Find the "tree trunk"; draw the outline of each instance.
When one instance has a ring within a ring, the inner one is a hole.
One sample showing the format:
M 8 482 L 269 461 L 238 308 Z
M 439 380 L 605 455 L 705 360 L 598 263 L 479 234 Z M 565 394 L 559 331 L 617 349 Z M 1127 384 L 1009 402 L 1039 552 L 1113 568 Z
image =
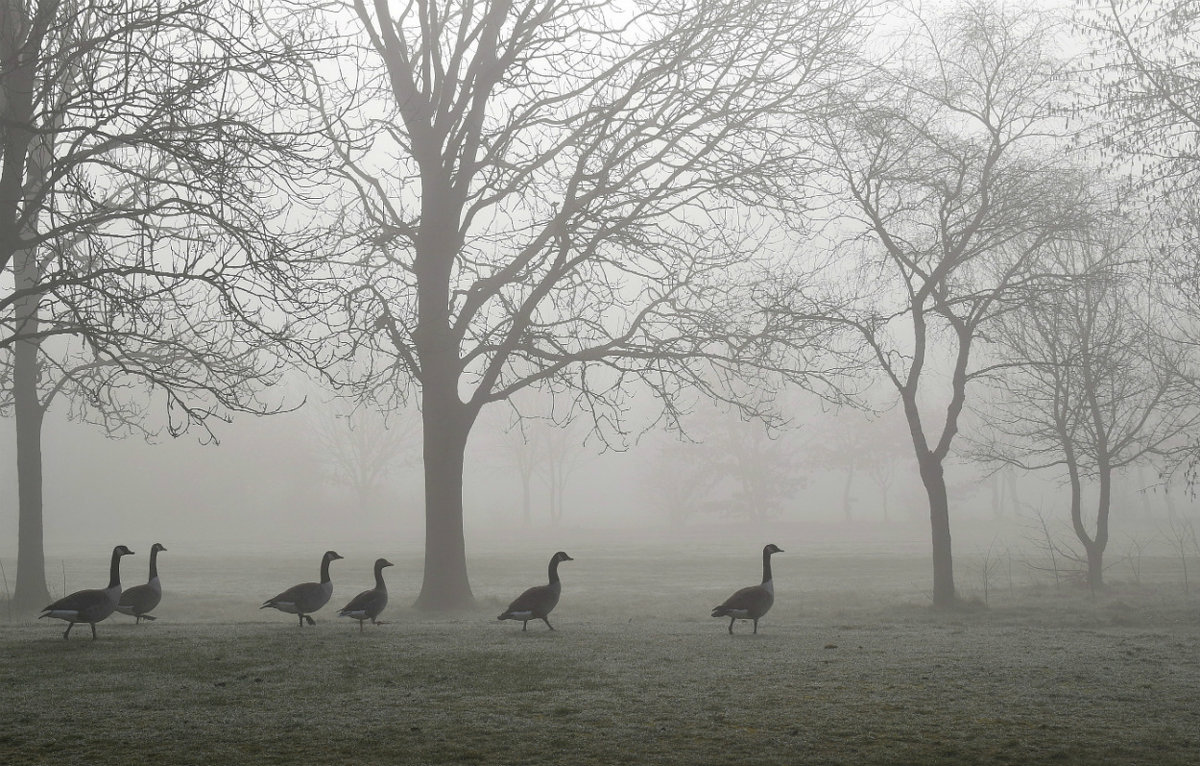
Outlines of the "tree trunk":
M 1092 543 L 1086 546 L 1088 562 L 1088 585 L 1093 592 L 1101 590 L 1104 586 L 1103 579 L 1103 559 L 1109 536 L 1109 516 L 1111 504 L 1111 488 L 1112 470 L 1106 462 L 1101 465 L 1099 475 L 1099 495 L 1097 503 L 1097 512 L 1096 531 Z
M 18 611 L 39 610 L 50 601 L 45 572 L 43 529 L 43 469 L 41 444 L 44 412 L 38 393 L 38 360 L 40 340 L 34 336 L 39 328 L 38 306 L 40 295 L 32 294 L 18 301 L 15 310 L 17 334 L 22 337 L 14 343 L 13 391 L 18 475 L 18 561 L 13 603 Z M 19 289 L 29 289 L 36 281 L 36 261 L 32 253 L 21 251 L 15 260 L 16 283 Z
M 939 608 L 952 607 L 956 602 L 956 595 L 953 570 L 952 544 L 949 519 L 948 497 L 945 484 L 943 467 L 936 457 L 927 454 L 919 457 L 920 474 L 929 499 L 934 577 L 933 604 Z
M 423 391 L 424 472 L 426 509 L 426 533 L 424 573 L 422 587 L 415 606 L 427 610 L 451 610 L 471 607 L 475 604 L 467 573 L 463 513 L 463 483 L 466 446 L 472 422 L 468 407 L 460 402 L 454 389 L 447 391 L 436 386 Z

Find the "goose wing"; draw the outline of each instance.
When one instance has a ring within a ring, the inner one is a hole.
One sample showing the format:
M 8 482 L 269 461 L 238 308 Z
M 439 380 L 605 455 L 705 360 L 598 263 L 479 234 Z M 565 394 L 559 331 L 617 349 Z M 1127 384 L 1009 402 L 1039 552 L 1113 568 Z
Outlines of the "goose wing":
M 50 604 L 41 611 L 45 612 L 72 611 L 79 611 L 100 604 L 109 600 L 108 591 L 100 589 L 87 589 L 72 593 Z
M 538 617 L 544 616 L 556 605 L 558 598 L 558 592 L 549 585 L 540 585 L 529 588 L 516 598 L 501 617 L 515 613 L 529 612 Z
M 314 582 L 306 582 L 291 587 L 265 602 L 262 606 L 267 607 L 283 608 L 287 606 L 293 607 L 298 611 L 304 613 L 315 611 L 325 605 L 330 597 L 332 588 L 326 590 L 322 584 Z
M 745 613 L 748 617 L 760 617 L 770 608 L 773 602 L 773 596 L 768 589 L 759 584 L 739 589 L 724 602 L 713 609 L 712 617 L 729 616 L 733 612 Z
M 148 584 L 135 586 L 123 591 L 116 609 L 124 614 L 132 615 L 141 614 L 153 610 L 161 600 L 161 591 L 154 588 Z
M 338 612 L 340 616 L 348 616 L 355 613 L 360 613 L 370 617 L 376 617 L 387 604 L 387 593 L 378 589 L 369 589 L 358 594 Z

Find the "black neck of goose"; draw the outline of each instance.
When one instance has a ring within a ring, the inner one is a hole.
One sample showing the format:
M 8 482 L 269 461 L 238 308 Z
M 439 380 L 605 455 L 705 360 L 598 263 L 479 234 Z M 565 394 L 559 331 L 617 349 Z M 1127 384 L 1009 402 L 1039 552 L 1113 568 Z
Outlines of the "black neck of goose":
M 150 554 L 149 575 L 149 579 L 153 580 L 158 577 L 157 570 L 157 563 L 156 561 L 159 550 L 157 548 L 153 548 Z
M 320 583 L 330 582 L 329 569 L 331 559 L 325 556 L 322 560 L 320 572 Z
M 558 571 L 559 559 L 556 557 L 549 562 L 548 571 L 549 583 L 552 584 L 560 582 Z
M 382 573 L 384 566 L 376 564 L 374 573 L 375 575 L 375 585 L 376 589 L 385 589 L 385 585 Z
M 109 588 L 120 587 L 119 567 L 121 555 L 118 551 L 114 551 L 112 555 L 110 570 L 110 577 Z
M 764 550 L 763 555 L 763 577 L 762 581 L 764 584 L 772 580 L 771 559 L 771 552 Z

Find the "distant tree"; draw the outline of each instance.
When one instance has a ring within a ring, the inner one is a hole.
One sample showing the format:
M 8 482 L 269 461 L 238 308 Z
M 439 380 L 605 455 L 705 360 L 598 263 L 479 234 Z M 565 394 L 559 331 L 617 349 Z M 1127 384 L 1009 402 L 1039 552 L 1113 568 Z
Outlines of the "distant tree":
M 660 440 L 657 445 L 657 459 L 648 465 L 643 484 L 676 524 L 698 513 L 731 516 L 759 523 L 779 518 L 790 508 L 807 479 L 793 429 L 773 434 L 761 420 L 744 418 L 736 409 L 703 404 L 683 420 L 684 432 L 669 440 Z
M 499 448 L 491 451 L 492 461 L 507 471 L 514 469 L 521 484 L 522 498 L 522 521 L 525 526 L 532 526 L 534 490 L 536 482 L 542 484 L 546 490 L 546 508 L 549 521 L 552 525 L 560 524 L 565 508 L 565 494 L 571 474 L 580 466 L 587 453 L 585 445 L 587 432 L 578 426 L 578 421 L 567 418 L 562 419 L 553 412 L 536 414 L 524 410 L 502 425 L 493 425 L 492 431 L 498 431 Z
M 679 527 L 698 516 L 718 513 L 721 503 L 715 496 L 716 487 L 722 482 L 723 476 L 712 469 L 713 460 L 709 455 L 717 449 L 714 445 L 681 439 L 677 434 L 662 433 L 638 451 L 640 455 L 643 449 L 651 453 L 638 465 L 638 478 L 642 497 L 673 525 Z
M 407 411 L 380 412 L 365 405 L 354 407 L 339 407 L 335 403 L 310 412 L 313 425 L 311 431 L 319 445 L 319 458 L 333 483 L 347 487 L 353 492 L 360 512 L 368 513 L 379 494 L 384 480 L 395 471 L 419 463 L 420 425 L 418 413 Z
M 1095 589 L 1103 587 L 1103 558 L 1108 542 L 1114 483 L 1128 467 L 1181 452 L 1187 445 L 1186 436 L 1200 421 L 1200 411 L 1186 382 L 1177 374 L 1183 350 L 1152 331 L 1162 307 L 1154 303 L 1153 283 L 1145 273 L 1147 258 L 1136 258 L 1137 244 L 1124 235 L 1098 232 L 1084 241 L 1057 243 L 1047 255 L 1064 281 L 1057 289 L 1035 293 L 993 331 L 1003 354 L 1006 370 L 991 381 L 999 396 L 989 419 L 996 438 L 988 445 L 991 458 L 1028 470 L 1061 470 L 1070 489 L 1070 525 L 1086 553 L 1088 584 Z M 1084 512 L 1086 497 L 1094 497 L 1095 512 Z
M 854 493 L 855 479 L 863 474 L 879 493 L 880 513 L 884 521 L 889 520 L 891 497 L 899 464 L 910 444 L 910 438 L 906 429 L 897 429 L 898 422 L 893 414 L 869 418 L 862 412 L 839 411 L 808 424 L 807 462 L 826 471 L 845 472 L 842 494 L 842 511 L 847 521 L 854 519 L 855 498 Z
M 353 251 L 337 284 L 354 286 L 346 301 L 355 351 L 370 350 L 385 368 L 363 385 L 383 389 L 416 386 L 423 418 L 427 554 L 418 607 L 456 608 L 473 602 L 466 566 L 462 500 L 465 446 L 481 409 L 531 387 L 568 395 L 604 438 L 622 438 L 626 396 L 635 391 L 652 393 L 671 419 L 677 390 L 691 385 L 721 396 L 709 383 L 727 377 L 746 345 L 730 342 L 727 291 L 731 276 L 757 256 L 769 216 L 803 219 L 805 199 L 754 209 L 773 189 L 809 173 L 808 155 L 777 136 L 782 113 L 817 115 L 847 65 L 864 0 L 648 0 L 627 6 L 584 0 L 391 3 L 353 2 L 349 21 L 332 10 L 322 28 L 359 27 L 348 43 L 359 56 L 334 75 L 314 67 L 315 98 L 343 160 L 339 168 L 353 195 L 343 222 Z
M 977 2 L 961 4 L 939 19 L 922 20 L 854 96 L 846 98 L 847 108 L 828 122 L 828 147 L 835 184 L 830 197 L 848 202 L 838 223 L 844 267 L 837 284 L 813 285 L 798 281 L 764 294 L 764 309 L 779 322 L 809 322 L 820 316 L 850 332 L 900 399 L 929 505 L 933 558 L 933 600 L 939 608 L 955 603 L 949 502 L 943 470 L 958 431 L 970 382 L 981 374 L 972 357 L 990 322 L 1008 308 L 1007 297 L 1035 277 L 1038 253 L 1052 240 L 1078 224 L 1075 197 L 1080 185 L 1053 136 L 1062 130 L 1061 112 L 1067 101 L 1066 65 L 1056 58 L 1058 29 L 1050 17 L 1035 10 Z
M 269 207 L 269 171 L 294 153 L 297 125 L 282 134 L 270 134 L 252 119 L 272 110 L 257 98 L 293 54 L 272 47 L 254 35 L 255 16 L 218 0 L 180 0 L 151 4 L 120 0 L 80 3 L 69 0 L 0 0 L 0 277 L 0 371 L 9 394 L 0 405 L 16 417 L 19 488 L 19 557 L 15 600 L 25 609 L 47 602 L 42 536 L 42 421 L 53 401 L 68 402 L 70 416 L 102 424 L 110 433 L 166 431 L 174 435 L 198 425 L 210 437 L 209 422 L 239 410 L 265 412 L 277 408 L 256 395 L 277 378 L 279 363 L 260 328 L 268 317 L 261 300 L 285 288 L 273 228 L 278 211 Z M 166 423 L 151 416 L 147 405 L 156 398 L 165 405 Z

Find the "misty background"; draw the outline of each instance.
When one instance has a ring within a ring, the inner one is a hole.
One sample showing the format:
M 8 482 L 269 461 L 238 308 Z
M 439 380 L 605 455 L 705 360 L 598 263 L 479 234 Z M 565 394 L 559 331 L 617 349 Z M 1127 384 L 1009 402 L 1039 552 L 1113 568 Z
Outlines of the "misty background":
M 932 552 L 934 605 L 956 603 L 952 549 L 969 557 L 1001 547 L 1063 557 L 1097 589 L 1105 570 L 1159 550 L 1186 561 L 1199 552 L 1193 483 L 1200 460 L 1198 201 L 1194 199 L 1197 17 L 1191 6 L 1153 3 L 1003 4 L 982 0 L 895 6 L 860 0 L 437 5 L 438 12 L 379 4 L 316 6 L 255 0 L 142 7 L 113 0 L 112 7 L 8 3 L 0 43 L 6 69 L 0 213 L 0 381 L 0 560 L 21 559 L 29 605 L 40 601 L 52 561 L 113 544 L 298 549 L 364 541 L 423 557 L 422 607 L 470 605 L 469 556 L 498 542 L 690 539 Z

